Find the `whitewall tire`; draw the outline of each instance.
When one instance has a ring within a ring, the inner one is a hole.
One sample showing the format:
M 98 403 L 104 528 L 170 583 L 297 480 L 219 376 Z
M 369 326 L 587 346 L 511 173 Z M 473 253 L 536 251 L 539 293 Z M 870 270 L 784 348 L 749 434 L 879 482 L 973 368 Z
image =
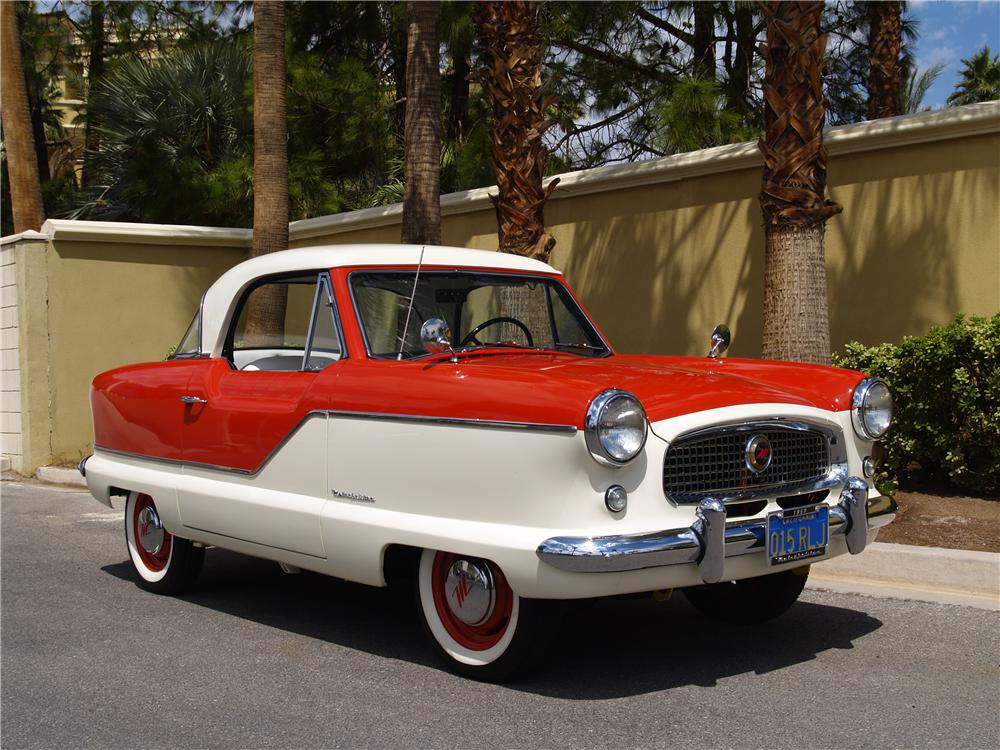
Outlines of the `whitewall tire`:
M 137 576 L 137 584 L 148 591 L 164 594 L 175 594 L 189 588 L 197 578 L 203 562 L 204 549 L 193 545 L 190 541 L 174 536 L 162 526 L 153 498 L 145 493 L 130 492 L 126 503 L 125 516 L 125 528 L 126 544 L 130 560 Z
M 449 669 L 461 675 L 487 681 L 499 681 L 512 675 L 541 643 L 545 628 L 540 626 L 549 619 L 543 602 L 522 599 L 512 590 L 498 566 L 491 561 L 469 556 L 432 550 L 423 550 L 418 567 L 416 584 L 420 615 L 425 630 L 438 655 Z

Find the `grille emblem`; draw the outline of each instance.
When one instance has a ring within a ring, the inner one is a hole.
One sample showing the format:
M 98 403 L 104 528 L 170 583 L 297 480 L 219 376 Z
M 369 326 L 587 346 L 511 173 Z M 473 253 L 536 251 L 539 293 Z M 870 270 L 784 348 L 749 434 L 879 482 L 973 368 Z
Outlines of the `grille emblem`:
M 745 460 L 747 468 L 755 474 L 761 474 L 770 466 L 773 454 L 771 444 L 768 438 L 763 434 L 757 434 L 748 441 L 745 451 Z

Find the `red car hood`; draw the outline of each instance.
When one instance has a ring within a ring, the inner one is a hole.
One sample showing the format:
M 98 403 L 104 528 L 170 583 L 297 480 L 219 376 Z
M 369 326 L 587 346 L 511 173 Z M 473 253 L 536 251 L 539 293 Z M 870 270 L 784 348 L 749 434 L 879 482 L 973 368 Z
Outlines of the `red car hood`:
M 427 413 L 428 408 L 440 416 L 526 422 L 582 425 L 587 405 L 599 393 L 611 387 L 629 391 L 640 399 L 651 422 L 704 410 L 754 403 L 789 404 L 835 411 L 849 409 L 854 387 L 863 376 L 857 372 L 824 366 L 756 360 L 616 355 L 602 359 L 560 354 L 494 352 L 462 357 L 456 365 L 443 358 L 421 365 L 421 377 L 413 378 L 413 363 L 381 363 L 380 377 L 356 381 L 345 369 L 335 390 L 356 409 L 367 407 L 380 412 Z

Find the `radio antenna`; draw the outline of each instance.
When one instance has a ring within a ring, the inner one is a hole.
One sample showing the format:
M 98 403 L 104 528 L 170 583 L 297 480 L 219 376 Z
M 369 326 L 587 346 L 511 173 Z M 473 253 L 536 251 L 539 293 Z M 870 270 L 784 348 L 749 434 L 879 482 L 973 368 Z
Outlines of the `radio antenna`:
M 405 338 L 407 334 L 409 322 L 412 310 L 414 304 L 415 294 L 424 256 L 425 246 L 422 246 L 419 258 L 408 307 L 401 338 L 400 339 L 400 348 L 397 357 L 397 361 L 403 360 L 403 351 L 405 344 Z

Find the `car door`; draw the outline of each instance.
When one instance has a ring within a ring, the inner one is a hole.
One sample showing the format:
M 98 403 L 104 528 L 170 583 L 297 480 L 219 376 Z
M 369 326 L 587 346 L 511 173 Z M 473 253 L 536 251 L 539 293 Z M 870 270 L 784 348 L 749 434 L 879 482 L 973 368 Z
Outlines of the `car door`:
M 343 348 L 329 277 L 323 272 L 261 279 L 244 292 L 233 315 L 221 358 L 205 360 L 203 368 L 192 377 L 185 400 L 184 468 L 177 499 L 183 524 L 191 529 L 317 557 L 325 557 L 319 519 L 326 496 L 326 411 Z

